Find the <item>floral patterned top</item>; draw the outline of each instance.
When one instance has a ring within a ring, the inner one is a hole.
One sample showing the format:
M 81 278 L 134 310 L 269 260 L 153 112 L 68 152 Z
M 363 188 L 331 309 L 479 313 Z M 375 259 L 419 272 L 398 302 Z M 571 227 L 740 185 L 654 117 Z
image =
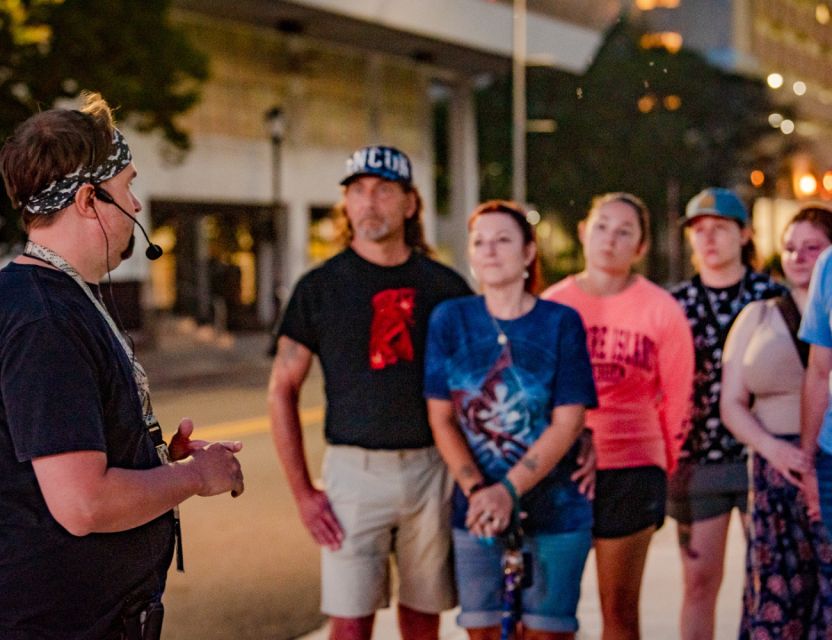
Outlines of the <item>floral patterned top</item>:
M 676 286 L 670 291 L 684 309 L 693 334 L 696 360 L 694 383 L 693 408 L 691 428 L 679 458 L 701 464 L 744 461 L 747 455 L 744 445 L 737 441 L 721 421 L 719 408 L 721 387 L 722 351 L 729 330 L 738 313 L 750 302 L 782 295 L 787 290 L 764 274 L 748 270 L 739 282 L 727 288 L 715 288 L 704 286 L 698 274 L 691 279 Z

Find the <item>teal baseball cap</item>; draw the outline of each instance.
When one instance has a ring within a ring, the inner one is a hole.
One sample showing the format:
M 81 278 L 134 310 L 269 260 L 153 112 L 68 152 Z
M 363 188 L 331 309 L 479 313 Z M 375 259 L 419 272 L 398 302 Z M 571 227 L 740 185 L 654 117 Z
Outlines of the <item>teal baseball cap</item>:
M 682 224 L 686 226 L 699 218 L 707 216 L 726 218 L 736 221 L 740 226 L 747 226 L 749 219 L 748 211 L 737 195 L 729 189 L 716 187 L 709 187 L 700 192 L 689 201 L 686 208 L 685 216 L 682 220 Z

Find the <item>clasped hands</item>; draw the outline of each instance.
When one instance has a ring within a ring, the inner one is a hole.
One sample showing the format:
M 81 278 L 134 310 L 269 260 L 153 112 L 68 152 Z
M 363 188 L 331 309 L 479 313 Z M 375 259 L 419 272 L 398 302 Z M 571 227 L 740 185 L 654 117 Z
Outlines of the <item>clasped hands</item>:
M 469 504 L 465 524 L 469 531 L 474 535 L 485 538 L 493 537 L 503 532 L 511 523 L 514 507 L 512 496 L 504 485 L 497 483 L 476 490 L 469 497 Z

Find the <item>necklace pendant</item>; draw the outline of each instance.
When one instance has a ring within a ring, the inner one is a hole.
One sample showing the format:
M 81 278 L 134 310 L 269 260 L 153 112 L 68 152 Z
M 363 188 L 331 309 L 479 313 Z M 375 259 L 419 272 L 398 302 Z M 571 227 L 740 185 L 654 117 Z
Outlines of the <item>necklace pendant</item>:
M 502 345 L 503 346 L 507 344 L 508 340 L 507 336 L 501 330 L 498 335 L 497 340 L 498 344 Z

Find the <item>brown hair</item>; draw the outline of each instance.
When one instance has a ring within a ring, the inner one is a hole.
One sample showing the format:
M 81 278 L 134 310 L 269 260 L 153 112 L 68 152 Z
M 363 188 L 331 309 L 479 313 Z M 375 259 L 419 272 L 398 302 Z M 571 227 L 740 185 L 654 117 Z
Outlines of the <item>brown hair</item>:
M 604 205 L 613 202 L 620 202 L 628 205 L 635 211 L 641 234 L 639 244 L 642 245 L 649 243 L 651 237 L 650 228 L 650 214 L 647 205 L 638 197 L 632 194 L 625 192 L 610 192 L 593 197 L 590 208 L 585 219 L 586 221 Z
M 469 217 L 467 226 L 470 233 L 475 222 L 480 216 L 495 213 L 502 213 L 510 216 L 520 228 L 525 247 L 532 243 L 536 246 L 536 235 L 533 226 L 528 221 L 526 211 L 515 202 L 506 200 L 489 200 L 476 207 Z M 528 277 L 524 282 L 524 288 L 528 293 L 537 294 L 542 280 L 542 274 L 539 256 L 536 251 L 533 262 L 528 267 Z
M 104 162 L 111 153 L 114 124 L 112 110 L 100 94 L 86 92 L 82 94 L 83 104 L 80 110 L 53 109 L 33 115 L 18 126 L 0 149 L 0 169 L 6 189 L 13 206 L 17 208 L 24 207 L 30 198 L 52 183 L 83 166 L 95 166 Z M 25 229 L 50 226 L 57 216 L 32 214 L 24 208 L 21 218 Z
M 825 234 L 828 239 L 832 242 L 832 209 L 822 204 L 812 204 L 801 207 L 786 225 L 781 236 L 781 243 L 786 230 L 795 224 L 802 222 L 808 222 Z
M 749 236 L 748 240 L 743 246 L 741 252 L 741 260 L 743 265 L 752 270 L 758 270 L 760 265 L 759 264 L 756 247 L 753 237 Z
M 404 241 L 411 249 L 428 256 L 434 256 L 434 250 L 426 241 L 422 222 L 423 202 L 421 195 L 416 187 L 397 182 L 405 193 L 413 193 L 416 201 L 414 214 L 405 220 L 404 227 Z M 351 243 L 354 233 L 346 212 L 346 202 L 344 197 L 332 208 L 337 230 L 337 236 L 342 245 L 346 247 Z

